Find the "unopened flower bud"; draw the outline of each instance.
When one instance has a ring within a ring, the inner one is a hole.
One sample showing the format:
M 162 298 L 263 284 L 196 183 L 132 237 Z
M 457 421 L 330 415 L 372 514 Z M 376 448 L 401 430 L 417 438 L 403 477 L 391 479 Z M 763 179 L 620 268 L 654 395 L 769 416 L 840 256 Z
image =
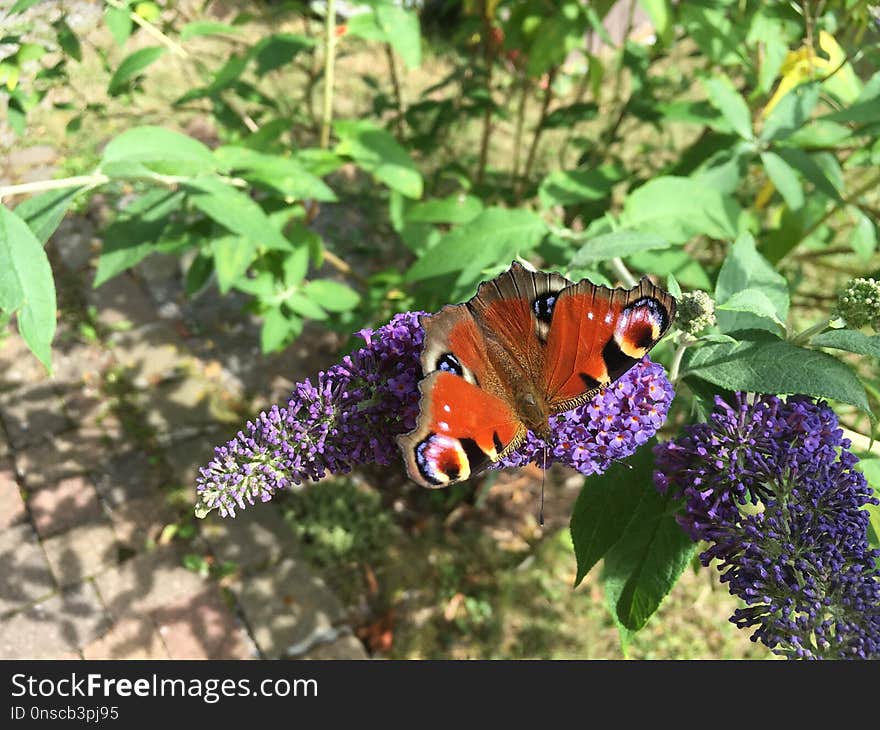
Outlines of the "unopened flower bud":
M 684 293 L 678 300 L 678 308 L 676 320 L 676 325 L 683 331 L 691 335 L 696 335 L 716 322 L 714 301 L 705 291 L 697 290 L 698 291 Z
M 849 327 L 857 329 L 868 325 L 880 333 L 880 283 L 872 278 L 857 278 L 851 280 L 838 298 L 837 309 L 837 315 L 846 321 Z

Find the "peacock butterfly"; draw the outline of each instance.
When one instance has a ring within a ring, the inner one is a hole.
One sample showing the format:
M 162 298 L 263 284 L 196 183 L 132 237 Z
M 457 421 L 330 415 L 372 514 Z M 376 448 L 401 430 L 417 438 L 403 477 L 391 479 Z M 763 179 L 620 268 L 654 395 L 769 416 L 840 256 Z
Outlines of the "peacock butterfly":
M 582 405 L 637 364 L 667 332 L 675 316 L 676 299 L 644 277 L 633 289 L 611 289 L 585 280 L 575 283 L 559 274 L 531 271 L 515 261 L 507 271 L 480 285 L 475 296 L 463 304 L 445 306 L 438 313 L 421 317 L 425 335 L 421 356 L 420 411 L 415 429 L 397 438 L 411 479 L 426 487 L 443 487 L 469 478 L 513 451 L 524 439 L 528 429 L 545 439 L 550 436 L 549 416 Z

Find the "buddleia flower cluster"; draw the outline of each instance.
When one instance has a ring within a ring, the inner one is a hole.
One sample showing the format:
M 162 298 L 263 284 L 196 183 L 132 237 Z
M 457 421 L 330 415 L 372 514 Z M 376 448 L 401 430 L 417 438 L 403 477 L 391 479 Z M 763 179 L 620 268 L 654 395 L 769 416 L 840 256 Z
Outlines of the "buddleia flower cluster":
M 716 321 L 714 300 L 705 292 L 700 290 L 683 293 L 679 299 L 676 317 L 676 327 L 690 335 L 696 335 L 705 329 L 714 325 Z
M 857 278 L 850 281 L 847 286 L 838 297 L 837 308 L 837 315 L 843 319 L 849 327 L 857 329 L 869 325 L 876 331 L 880 333 L 880 283 L 872 278 Z
M 375 463 L 403 470 L 403 461 L 395 437 L 414 429 L 419 411 L 420 356 L 424 337 L 418 311 L 396 315 L 390 322 L 374 331 L 366 329 L 358 333 L 366 344 L 326 371 L 297 384 L 286 403 L 264 410 L 224 445 L 216 447 L 214 457 L 200 472 L 197 481 L 198 502 L 195 513 L 201 517 L 216 509 L 223 516 L 235 516 L 236 511 L 259 502 L 267 502 L 280 490 L 319 480 L 329 474 L 344 474 L 359 466 Z M 587 404 L 550 419 L 553 438 L 546 449 L 546 466 L 559 461 L 587 474 L 601 473 L 615 460 L 625 458 L 650 439 L 664 421 L 674 393 L 662 367 L 645 359 Z M 530 433 L 527 440 L 499 466 L 518 466 L 532 461 L 545 465 L 545 444 Z
M 861 507 L 877 503 L 839 426 L 835 414 L 826 404 L 803 397 L 762 396 L 752 401 L 737 393 L 732 406 L 719 398 L 708 422 L 688 427 L 684 436 L 655 447 L 657 487 L 682 498 L 685 510 L 678 520 L 691 537 L 711 544 L 700 556 L 704 566 L 716 561 L 723 582 L 746 603 L 730 618 L 739 628 L 753 629 L 752 640 L 762 642 L 774 652 L 792 658 L 880 658 L 880 573 L 875 565 L 880 552 L 870 549 L 867 538 L 868 513 Z

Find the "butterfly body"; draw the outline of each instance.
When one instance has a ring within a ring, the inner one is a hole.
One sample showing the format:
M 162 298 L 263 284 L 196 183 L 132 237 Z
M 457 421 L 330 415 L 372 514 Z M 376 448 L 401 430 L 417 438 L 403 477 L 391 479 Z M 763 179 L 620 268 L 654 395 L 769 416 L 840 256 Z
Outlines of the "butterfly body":
M 637 363 L 667 331 L 675 314 L 675 299 L 645 279 L 630 290 L 602 288 L 586 280 L 575 283 L 556 273 L 533 272 L 514 262 L 507 271 L 480 285 L 475 296 L 464 304 L 445 306 L 439 313 L 421 318 L 425 333 L 421 362 L 424 377 L 420 383 L 420 414 L 414 430 L 398 438 L 411 479 L 427 487 L 442 487 L 468 478 L 515 450 L 530 431 L 547 440 L 551 437 L 550 416 L 583 404 Z

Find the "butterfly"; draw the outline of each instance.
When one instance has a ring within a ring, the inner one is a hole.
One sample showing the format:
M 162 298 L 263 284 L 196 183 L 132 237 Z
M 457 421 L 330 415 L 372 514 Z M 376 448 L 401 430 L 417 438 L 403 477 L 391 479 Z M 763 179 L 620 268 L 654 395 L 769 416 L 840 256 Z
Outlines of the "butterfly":
M 508 270 L 480 285 L 474 297 L 462 304 L 445 306 L 436 314 L 421 317 L 425 335 L 421 358 L 423 377 L 420 383 L 419 415 L 414 430 L 397 437 L 410 478 L 426 487 L 444 487 L 470 478 L 518 448 L 529 430 L 547 441 L 551 436 L 549 417 L 586 403 L 638 363 L 669 329 L 676 312 L 676 300 L 644 277 L 633 289 L 612 289 L 584 280 L 574 283 L 560 274 L 529 270 L 515 261 Z

